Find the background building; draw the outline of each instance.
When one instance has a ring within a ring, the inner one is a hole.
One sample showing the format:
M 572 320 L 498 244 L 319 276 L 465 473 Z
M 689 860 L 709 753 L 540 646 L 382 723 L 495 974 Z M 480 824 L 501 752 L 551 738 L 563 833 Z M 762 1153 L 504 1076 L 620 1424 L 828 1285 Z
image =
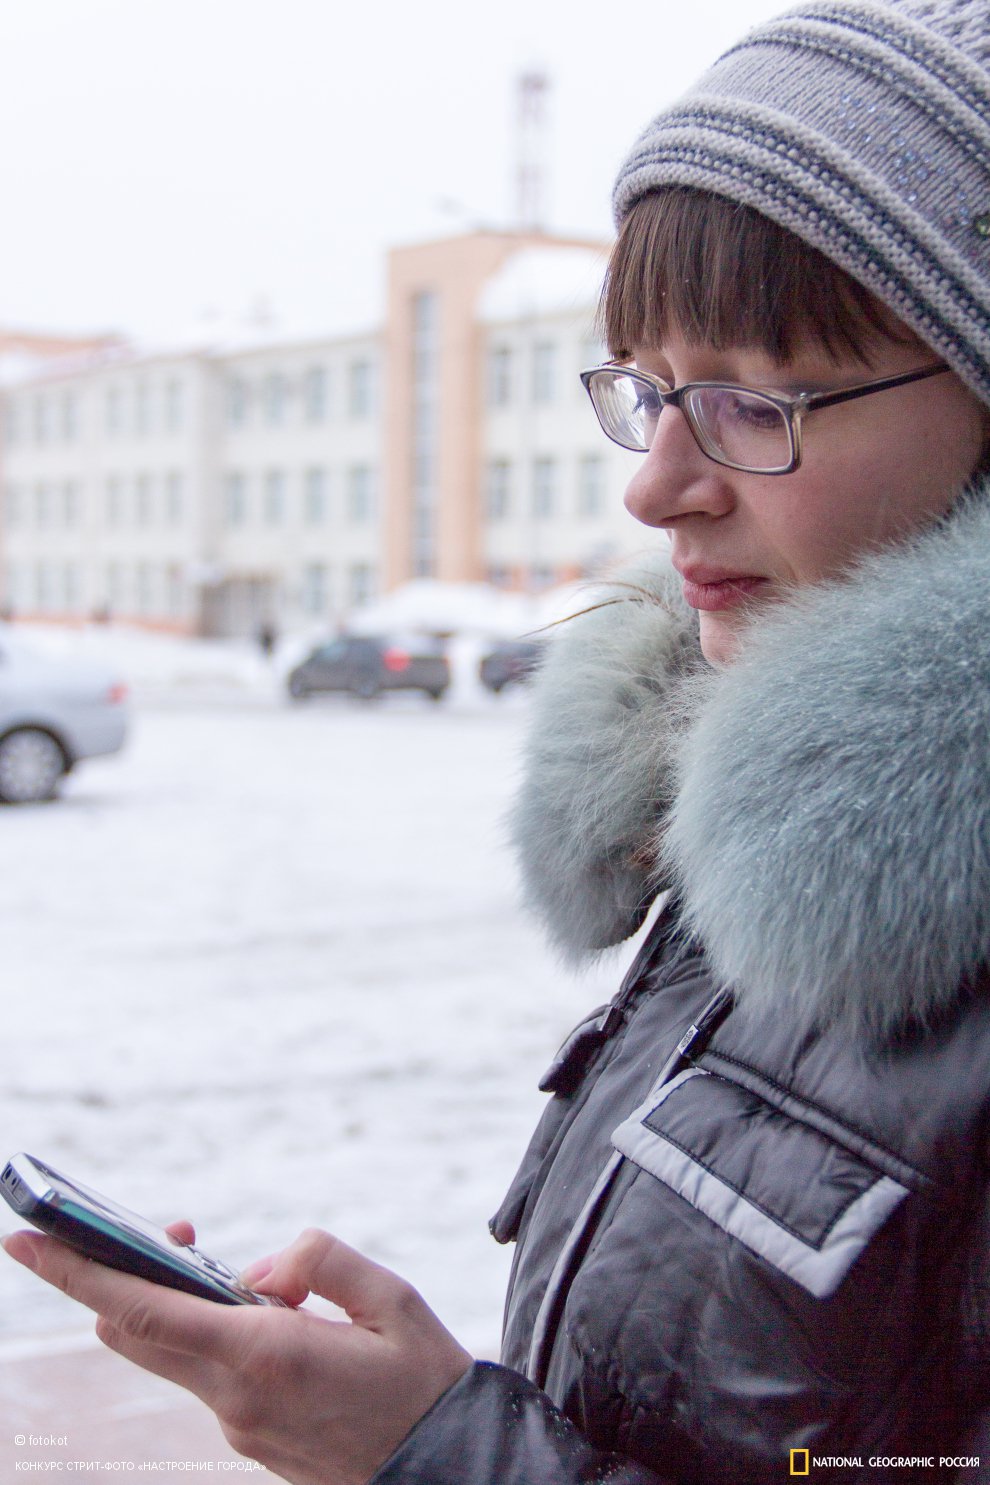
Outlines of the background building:
M 250 634 L 266 623 L 281 629 L 343 622 L 355 607 L 409 579 L 426 577 L 533 589 L 595 571 L 641 541 L 622 506 L 622 491 L 636 460 L 603 439 L 576 373 L 603 357 L 593 326 L 605 248 L 532 234 L 481 232 L 396 250 L 390 255 L 387 312 L 382 329 L 356 336 L 290 342 L 257 332 L 246 345 L 208 345 L 148 356 L 111 340 L 52 347 L 8 373 L 0 398 L 0 604 L 20 617 L 66 619 L 103 615 L 192 633 Z

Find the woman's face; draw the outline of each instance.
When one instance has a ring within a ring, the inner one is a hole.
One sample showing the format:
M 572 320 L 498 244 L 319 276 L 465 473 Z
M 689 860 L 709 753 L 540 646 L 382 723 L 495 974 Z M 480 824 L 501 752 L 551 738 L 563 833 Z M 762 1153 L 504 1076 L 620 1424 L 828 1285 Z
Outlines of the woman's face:
M 728 664 L 735 657 L 746 627 L 763 606 L 780 601 L 791 590 L 838 574 L 861 555 L 896 541 L 945 513 L 977 466 L 988 437 L 988 411 L 953 373 L 949 373 L 811 413 L 804 422 L 802 463 L 795 472 L 780 477 L 738 472 L 712 462 L 699 450 L 681 412 L 670 407 L 662 412 L 651 448 L 628 488 L 625 505 L 638 520 L 669 532 L 674 565 L 683 579 L 686 602 L 699 610 L 702 652 L 712 665 Z M 935 363 L 939 358 L 923 346 L 884 341 L 868 363 L 854 357 L 836 363 L 817 347 L 808 347 L 782 367 L 756 349 L 711 350 L 670 337 L 660 350 L 640 350 L 635 363 L 675 387 L 692 380 L 719 380 L 788 393 L 830 390 Z

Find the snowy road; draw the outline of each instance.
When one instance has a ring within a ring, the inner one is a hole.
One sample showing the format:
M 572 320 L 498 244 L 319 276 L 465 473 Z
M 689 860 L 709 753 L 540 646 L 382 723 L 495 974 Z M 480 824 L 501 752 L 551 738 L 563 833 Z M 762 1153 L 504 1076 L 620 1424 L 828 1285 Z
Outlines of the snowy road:
M 570 1023 L 613 991 L 621 965 L 576 982 L 557 967 L 516 905 L 513 867 L 501 833 L 525 717 L 525 698 L 465 697 L 440 707 L 406 697 L 367 707 L 337 699 L 296 709 L 261 695 L 235 706 L 162 700 L 139 707 L 127 753 L 80 769 L 57 804 L 0 813 L 0 916 L 5 992 L 2 1154 L 24 1148 L 159 1221 L 185 1214 L 197 1220 L 201 1245 L 236 1265 L 285 1243 L 305 1224 L 324 1225 L 412 1279 L 468 1346 L 493 1354 L 509 1257 L 485 1230 L 543 1102 L 534 1084 Z M 30 1338 L 63 1336 L 87 1324 L 73 1306 L 10 1264 L 0 1264 L 0 1354 L 14 1354 Z M 17 1224 L 4 1208 L 3 1231 Z

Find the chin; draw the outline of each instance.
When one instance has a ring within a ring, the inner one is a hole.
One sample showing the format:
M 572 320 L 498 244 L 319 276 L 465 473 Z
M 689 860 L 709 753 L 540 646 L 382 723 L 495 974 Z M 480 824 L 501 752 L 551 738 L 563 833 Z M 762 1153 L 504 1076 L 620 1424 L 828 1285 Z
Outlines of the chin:
M 732 616 L 725 613 L 712 613 L 702 611 L 700 615 L 700 646 L 706 662 L 714 668 L 723 668 L 729 666 L 738 658 L 743 647 L 744 627 L 738 615 Z

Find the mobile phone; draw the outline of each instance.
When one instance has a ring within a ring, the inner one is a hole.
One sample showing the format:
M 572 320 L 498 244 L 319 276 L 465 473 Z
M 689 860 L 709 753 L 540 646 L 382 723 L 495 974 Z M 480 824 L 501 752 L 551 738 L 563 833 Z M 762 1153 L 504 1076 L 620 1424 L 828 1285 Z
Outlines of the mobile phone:
M 166 1231 L 22 1152 L 11 1157 L 0 1175 L 0 1191 L 10 1206 L 35 1226 L 67 1243 L 85 1256 L 107 1266 L 223 1304 L 284 1304 L 278 1298 L 259 1295 L 240 1283 L 233 1270 L 190 1245 L 181 1244 Z

